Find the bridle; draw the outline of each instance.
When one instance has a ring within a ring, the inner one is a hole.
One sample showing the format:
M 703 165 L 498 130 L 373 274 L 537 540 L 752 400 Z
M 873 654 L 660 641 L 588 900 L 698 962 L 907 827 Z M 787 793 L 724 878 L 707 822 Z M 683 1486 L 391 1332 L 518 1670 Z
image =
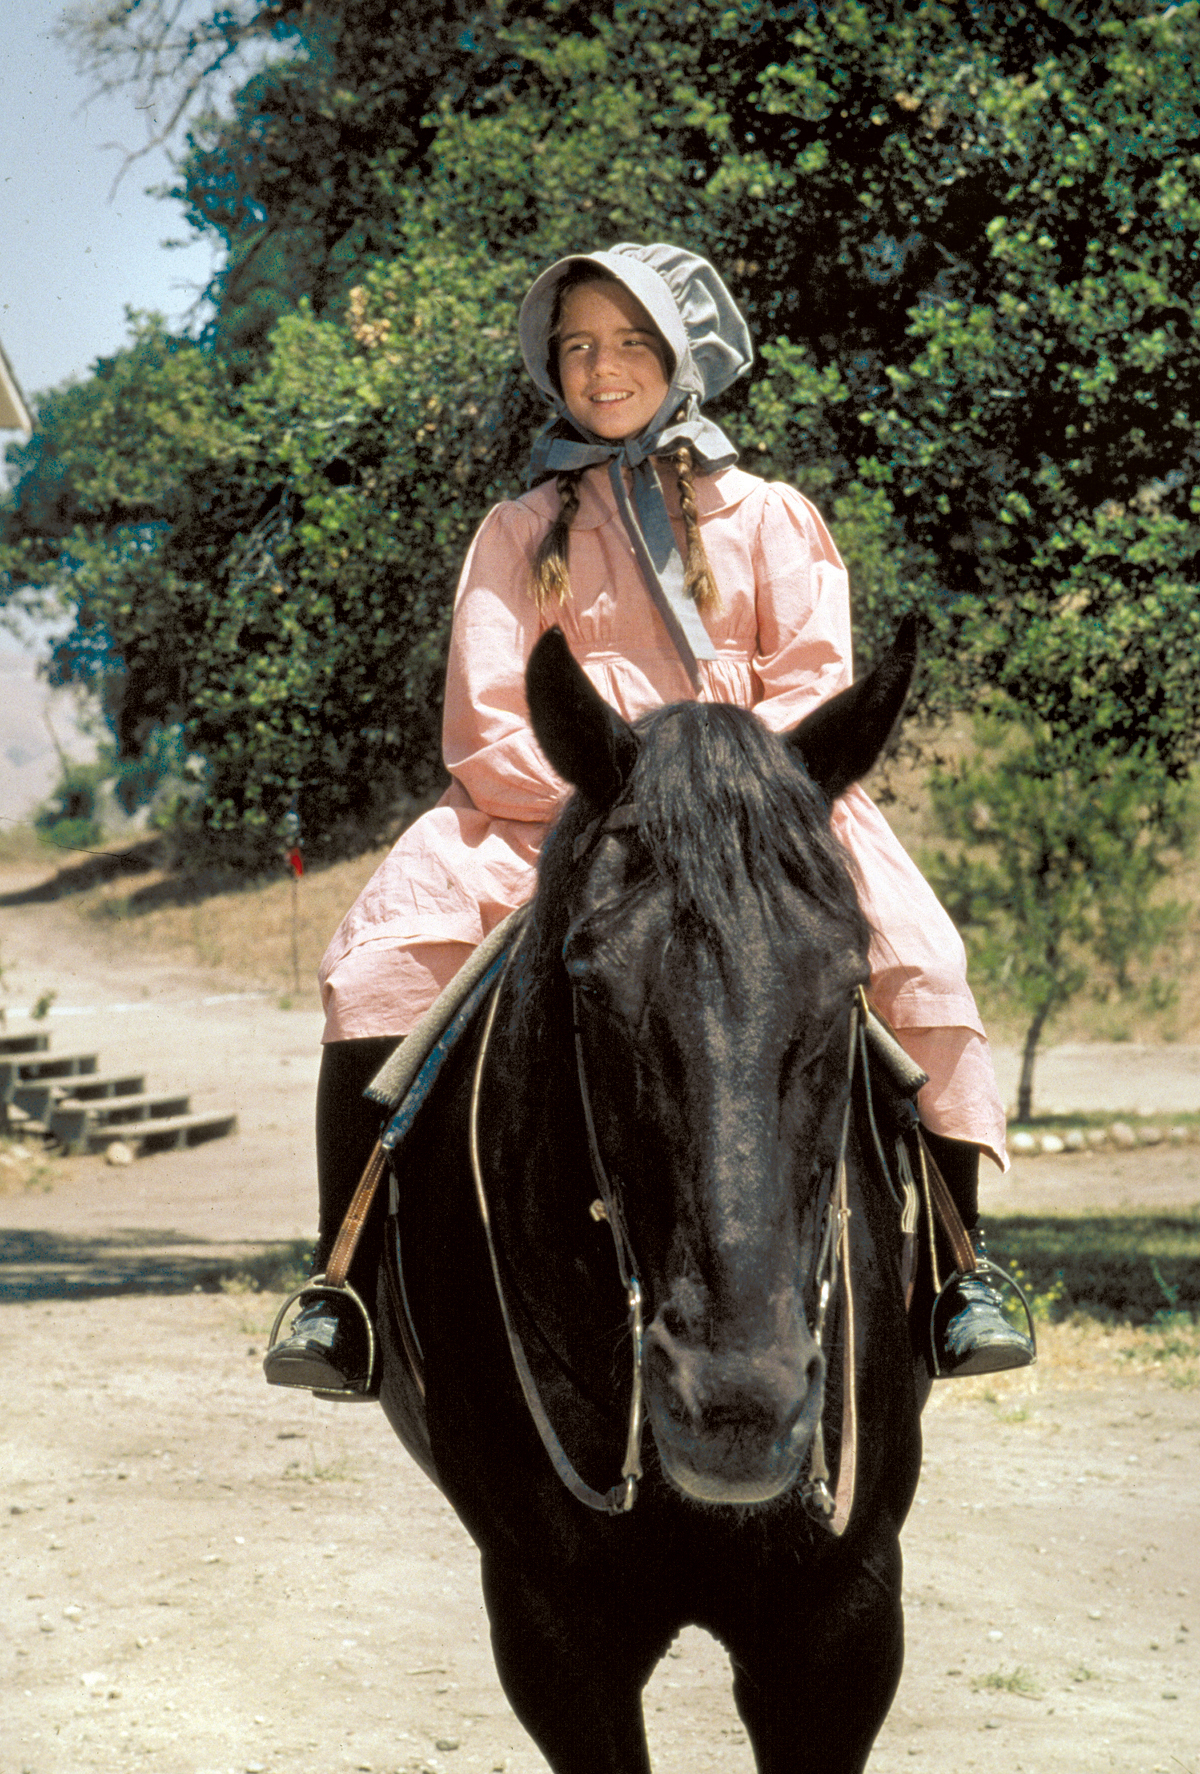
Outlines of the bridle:
M 607 1222 L 613 1237 L 618 1271 L 625 1292 L 632 1358 L 632 1378 L 625 1451 L 620 1482 L 605 1493 L 593 1489 L 577 1472 L 553 1428 L 507 1304 L 488 1203 L 480 1141 L 480 1109 L 484 1075 L 502 987 L 519 941 L 510 952 L 491 999 L 476 1061 L 469 1110 L 469 1149 L 473 1179 L 501 1314 L 516 1374 L 534 1425 L 559 1478 L 577 1500 L 594 1510 L 617 1516 L 633 1509 L 641 1474 L 640 1445 L 643 1422 L 643 1302 L 636 1261 L 621 1209 L 600 1149 L 591 1102 L 576 991 L 572 987 L 576 1069 L 592 1171 L 598 1194 L 590 1209 L 594 1220 Z M 866 1000 L 859 987 L 851 1004 L 846 1095 L 836 1161 L 830 1177 L 816 1268 L 817 1299 L 811 1336 L 822 1354 L 829 1312 L 840 1287 L 844 1298 L 842 1417 L 838 1478 L 831 1492 L 822 1418 L 814 1431 L 808 1475 L 801 1492 L 806 1506 L 836 1538 L 846 1531 L 853 1505 L 857 1464 L 857 1420 L 855 1318 L 850 1245 L 851 1210 L 848 1199 L 847 1154 L 855 1072 L 859 1063 L 867 1073 L 865 1030 Z M 609 824 L 597 821 L 583 835 L 590 843 Z M 611 823 L 625 826 L 635 822 L 623 806 Z
M 504 970 L 493 991 L 475 1066 L 469 1110 L 468 1138 L 472 1174 L 504 1328 L 522 1393 L 541 1441 L 561 1481 L 576 1499 L 595 1511 L 614 1515 L 628 1512 L 635 1502 L 637 1481 L 641 1478 L 640 1447 L 642 1420 L 642 1310 L 640 1285 L 634 1274 L 615 1207 L 610 1219 L 607 1207 L 594 1217 L 609 1218 L 617 1247 L 618 1263 L 626 1291 L 632 1346 L 632 1386 L 626 1449 L 620 1483 L 604 1493 L 589 1486 L 576 1470 L 553 1428 L 507 1305 L 488 1204 L 479 1138 L 480 1104 L 485 1067 L 505 976 L 519 942 L 509 953 Z M 589 1144 L 595 1139 L 588 1105 L 587 1113 Z

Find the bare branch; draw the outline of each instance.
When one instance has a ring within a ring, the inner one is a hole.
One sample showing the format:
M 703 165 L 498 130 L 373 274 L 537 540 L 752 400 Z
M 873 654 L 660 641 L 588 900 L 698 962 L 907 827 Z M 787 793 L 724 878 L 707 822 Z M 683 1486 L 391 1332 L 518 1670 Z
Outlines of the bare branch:
M 114 191 L 133 162 L 166 143 L 186 115 L 225 88 L 236 71 L 247 75 L 289 8 L 271 0 L 135 0 L 73 0 L 56 27 L 56 34 L 67 46 L 77 70 L 93 82 L 92 96 L 126 93 L 145 120 L 146 141 L 133 150 L 120 143 L 125 158 L 114 180 Z

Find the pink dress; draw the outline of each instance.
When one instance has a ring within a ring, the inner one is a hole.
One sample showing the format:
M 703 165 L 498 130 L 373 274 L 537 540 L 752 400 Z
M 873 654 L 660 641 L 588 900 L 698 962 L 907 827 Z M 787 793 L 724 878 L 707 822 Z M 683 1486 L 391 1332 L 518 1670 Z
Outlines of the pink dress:
M 492 510 L 479 528 L 465 561 L 456 600 L 445 695 L 443 757 L 453 780 L 440 802 L 405 831 L 338 927 L 319 969 L 328 1042 L 408 1032 L 482 937 L 534 891 L 536 855 L 568 791 L 543 758 L 529 726 L 523 683 L 524 666 L 541 632 L 556 622 L 597 690 L 630 721 L 668 702 L 692 699 L 691 684 L 644 586 L 603 467 L 584 474 L 570 544 L 571 598 L 540 613 L 530 590 L 534 552 L 558 509 L 554 482 Z M 795 490 L 731 468 L 695 481 L 703 538 L 724 607 L 704 617 L 718 657 L 700 663 L 702 700 L 749 707 L 772 729 L 781 731 L 852 680 L 847 572 L 816 509 Z M 866 793 L 856 785 L 834 805 L 833 825 L 858 866 L 861 903 L 872 928 L 870 997 L 932 1080 L 919 1099 L 923 1118 L 934 1130 L 979 1143 L 1004 1165 L 1004 1116 L 979 1015 L 967 981 L 964 948 L 946 913 Z M 685 545 L 673 473 L 662 473 L 665 498 L 682 549 Z

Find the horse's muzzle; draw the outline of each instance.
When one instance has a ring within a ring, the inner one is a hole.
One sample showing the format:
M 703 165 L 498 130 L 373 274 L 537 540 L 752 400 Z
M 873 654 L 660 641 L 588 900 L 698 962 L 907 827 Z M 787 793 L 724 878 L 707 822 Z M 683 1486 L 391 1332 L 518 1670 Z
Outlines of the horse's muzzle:
M 788 1335 L 763 1346 L 714 1348 L 674 1335 L 659 1313 L 645 1332 L 644 1363 L 647 1413 L 666 1475 L 683 1494 L 711 1504 L 758 1505 L 779 1497 L 798 1477 L 820 1416 L 824 1390 L 824 1359 L 803 1322 L 795 1324 Z

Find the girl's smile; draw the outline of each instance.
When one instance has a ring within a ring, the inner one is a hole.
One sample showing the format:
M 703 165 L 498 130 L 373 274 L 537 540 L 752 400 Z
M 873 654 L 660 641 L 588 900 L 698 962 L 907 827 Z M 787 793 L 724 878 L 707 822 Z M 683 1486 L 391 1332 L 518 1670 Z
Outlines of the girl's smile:
M 557 339 L 558 367 L 563 397 L 571 416 L 586 430 L 607 440 L 619 440 L 638 434 L 652 421 L 665 401 L 669 389 L 664 345 L 648 314 L 628 290 L 616 282 L 595 281 L 572 287 L 564 297 Z

